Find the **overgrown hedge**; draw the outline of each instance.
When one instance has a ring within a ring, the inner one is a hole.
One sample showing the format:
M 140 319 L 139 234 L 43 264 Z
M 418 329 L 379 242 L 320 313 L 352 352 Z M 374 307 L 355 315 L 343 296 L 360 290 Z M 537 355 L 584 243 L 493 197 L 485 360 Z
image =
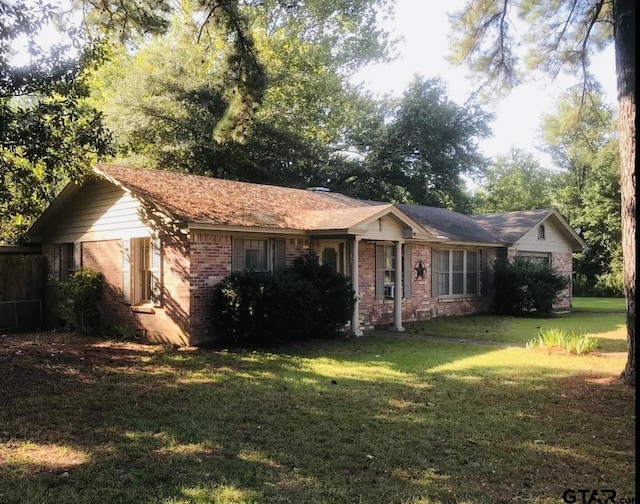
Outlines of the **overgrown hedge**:
M 221 342 L 234 345 L 247 346 L 267 345 L 293 340 L 334 337 L 351 317 L 354 308 L 355 298 L 349 279 L 326 265 L 320 265 L 316 254 L 308 253 L 296 259 L 291 266 L 274 273 L 247 271 L 234 273 L 214 287 L 213 302 L 213 324 L 216 335 Z
M 495 292 L 492 308 L 493 312 L 499 315 L 521 316 L 550 314 L 554 303 L 558 300 L 561 293 L 569 285 L 569 279 L 564 277 L 551 267 L 524 257 L 517 257 L 513 260 L 500 259 L 495 262 L 493 268 L 493 276 Z
M 66 280 L 52 280 L 54 295 L 54 310 L 63 322 L 66 329 L 83 333 L 99 329 L 100 315 L 98 304 L 103 294 L 104 284 L 103 274 L 90 268 L 82 268 Z

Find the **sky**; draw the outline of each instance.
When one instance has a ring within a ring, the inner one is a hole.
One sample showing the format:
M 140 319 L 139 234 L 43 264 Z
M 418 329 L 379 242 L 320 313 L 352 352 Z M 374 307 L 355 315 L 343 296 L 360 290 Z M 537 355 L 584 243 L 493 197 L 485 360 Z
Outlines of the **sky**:
M 451 99 L 462 105 L 474 87 L 474 83 L 466 77 L 467 73 L 464 67 L 453 67 L 446 61 L 449 50 L 448 36 L 450 29 L 447 14 L 461 9 L 467 0 L 428 1 L 422 0 L 395 0 L 395 19 L 385 27 L 395 36 L 402 36 L 403 40 L 396 47 L 397 59 L 391 62 L 367 67 L 353 77 L 353 83 L 361 83 L 373 93 L 401 95 L 416 73 L 426 78 L 439 77 L 447 84 L 448 94 Z M 497 116 L 491 126 L 493 136 L 478 143 L 481 151 L 489 157 L 508 154 L 513 147 L 521 148 L 533 153 L 547 168 L 552 168 L 549 158 L 535 148 L 540 143 L 537 139 L 542 116 L 555 113 L 555 100 L 572 82 L 570 77 L 565 76 L 553 82 L 538 82 L 519 86 L 492 108 L 485 108 Z M 593 70 L 602 86 L 608 102 L 614 105 L 616 94 L 615 65 L 613 46 L 592 58 Z

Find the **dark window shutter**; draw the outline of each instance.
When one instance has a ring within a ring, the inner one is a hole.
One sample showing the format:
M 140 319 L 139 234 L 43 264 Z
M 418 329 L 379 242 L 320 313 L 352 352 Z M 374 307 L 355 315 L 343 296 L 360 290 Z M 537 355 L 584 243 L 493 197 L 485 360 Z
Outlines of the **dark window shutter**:
M 274 248 L 274 270 L 279 270 L 285 268 L 286 258 L 285 260 L 286 240 L 284 239 L 275 239 Z
M 438 268 L 439 260 L 439 252 L 435 250 L 432 250 L 432 256 L 431 267 L 432 275 L 431 279 L 432 287 L 432 297 L 436 297 L 439 295 L 438 288 L 437 272 Z
M 162 306 L 162 261 L 161 238 L 156 238 L 151 240 L 151 299 L 154 306 Z
M 232 271 L 240 271 L 244 270 L 244 239 L 235 237 L 232 237 Z
M 131 304 L 131 267 L 130 256 L 131 246 L 129 239 L 122 239 L 122 260 L 123 282 L 122 288 L 123 296 L 123 302 Z
M 82 268 L 82 242 L 75 242 L 73 245 L 73 264 L 72 266 L 74 271 L 77 271 Z
M 384 246 L 380 245 L 375 245 L 375 295 L 376 299 L 384 299 Z
M 403 298 L 411 298 L 412 294 L 413 265 L 412 256 L 412 244 L 404 244 L 403 247 L 403 291 Z

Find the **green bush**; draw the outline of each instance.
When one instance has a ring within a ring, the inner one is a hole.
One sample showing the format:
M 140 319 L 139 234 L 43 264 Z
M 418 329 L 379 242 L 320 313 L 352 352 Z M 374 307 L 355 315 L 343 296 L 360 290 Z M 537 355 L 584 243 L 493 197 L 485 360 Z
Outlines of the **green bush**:
M 306 253 L 294 260 L 290 269 L 293 274 L 311 283 L 318 293 L 313 297 L 317 299 L 313 314 L 314 322 L 318 337 L 322 337 L 335 335 L 351 318 L 355 305 L 355 295 L 349 278 L 342 274 L 338 273 L 328 265 L 320 265 L 317 254 Z
M 289 267 L 272 274 L 263 272 L 246 271 L 233 273 L 214 288 L 213 297 L 213 324 L 215 333 L 222 343 L 245 346 L 266 345 L 294 340 L 331 337 L 336 335 L 340 328 L 350 319 L 355 303 L 354 293 L 347 277 L 334 271 L 329 266 L 320 266 L 316 255 L 306 254 L 299 258 Z
M 575 334 L 573 331 L 569 332 L 559 329 L 549 329 L 545 330 L 540 330 L 538 336 L 526 343 L 528 348 L 558 348 L 574 354 L 585 354 L 594 351 L 598 348 L 599 344 L 598 340 L 593 336 L 586 334 Z
M 601 274 L 596 277 L 596 281 L 593 293 L 594 296 L 601 297 L 620 297 L 624 296 L 623 279 L 622 271 L 615 271 Z
M 82 268 L 66 280 L 53 282 L 55 300 L 54 301 L 54 310 L 64 322 L 65 328 L 85 333 L 89 330 L 96 330 L 99 325 L 100 313 L 97 305 L 102 296 L 104 285 L 104 279 L 103 274 L 89 268 Z
M 552 268 L 538 261 L 533 261 L 524 257 L 517 257 L 513 260 L 500 259 L 495 262 L 493 268 L 494 286 L 495 290 L 492 310 L 495 314 L 518 316 L 550 314 L 554 304 L 563 290 L 568 286 L 569 280 L 558 273 Z

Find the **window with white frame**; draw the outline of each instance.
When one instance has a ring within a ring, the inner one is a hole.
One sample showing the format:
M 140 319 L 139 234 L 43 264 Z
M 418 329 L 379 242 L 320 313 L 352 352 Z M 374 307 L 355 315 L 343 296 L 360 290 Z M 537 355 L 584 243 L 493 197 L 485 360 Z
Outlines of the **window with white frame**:
M 401 248 L 401 257 L 396 257 L 396 246 L 392 244 L 377 244 L 375 247 L 375 295 L 376 299 L 393 299 L 397 288 L 401 289 L 402 298 L 409 298 L 412 294 L 412 277 L 413 273 L 412 258 L 412 248 L 411 244 L 403 244 Z M 401 286 L 396 286 L 396 268 L 400 268 Z
M 432 288 L 434 296 L 453 296 L 476 295 L 480 293 L 480 252 L 475 250 L 449 249 L 451 250 L 434 250 L 432 258 Z
M 134 240 L 135 259 L 134 266 L 136 273 L 134 276 L 135 294 L 135 304 L 141 304 L 151 302 L 152 296 L 152 279 L 151 264 L 152 260 L 151 253 L 151 242 L 150 238 L 142 238 Z
M 392 245 L 385 245 L 383 248 L 383 257 L 384 271 L 383 269 L 384 295 L 385 298 L 394 298 L 395 282 L 395 272 L 396 268 L 395 247 Z
M 551 263 L 550 253 L 546 252 L 521 251 L 519 250 L 518 256 L 533 262 L 540 264 L 544 266 L 549 267 Z
M 161 271 L 162 267 L 161 252 L 161 242 L 159 238 L 145 238 L 124 239 L 122 243 L 123 269 L 123 281 L 122 285 L 124 301 L 129 304 L 136 305 L 152 304 L 156 306 L 162 306 L 162 294 Z

